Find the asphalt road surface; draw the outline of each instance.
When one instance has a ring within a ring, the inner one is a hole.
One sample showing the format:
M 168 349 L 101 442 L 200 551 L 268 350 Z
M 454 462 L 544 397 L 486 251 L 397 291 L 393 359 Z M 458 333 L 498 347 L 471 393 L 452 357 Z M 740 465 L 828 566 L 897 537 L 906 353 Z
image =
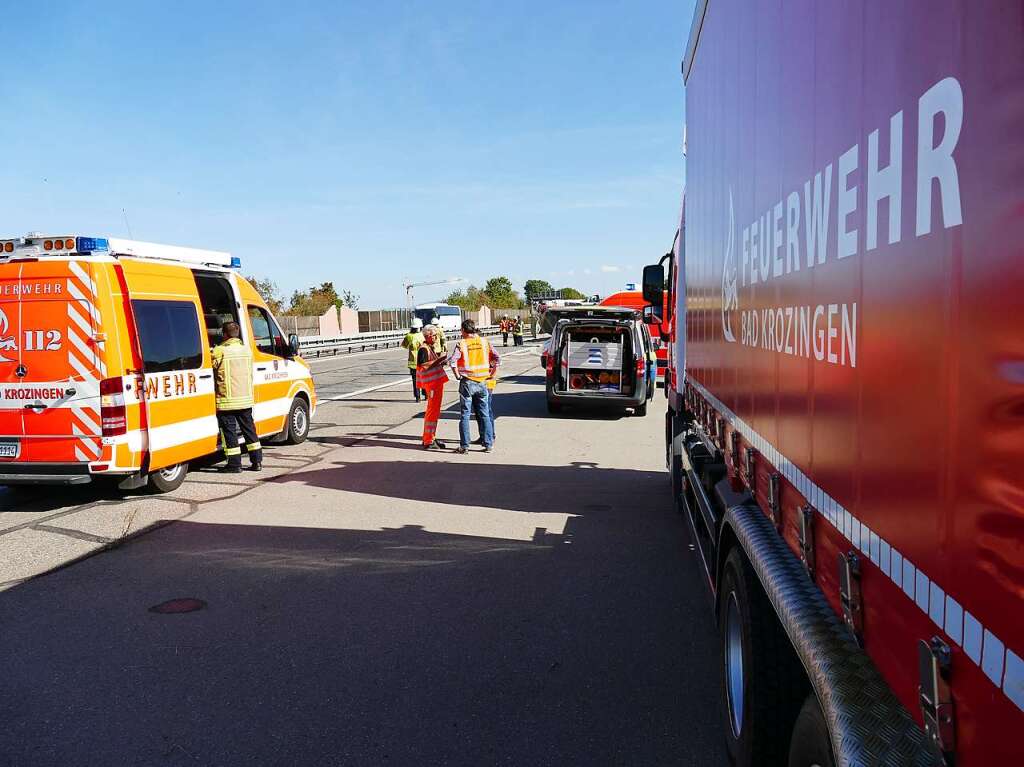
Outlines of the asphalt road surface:
M 536 350 L 528 347 L 506 357 L 496 397 L 497 443 L 493 454 L 420 451 L 421 409 L 412 402 L 399 351 L 314 362 L 322 404 L 310 440 L 302 446 L 269 448 L 264 475 L 221 476 L 209 462 L 196 465 L 184 487 L 170 496 L 118 496 L 91 488 L 0 490 L 0 765 L 702 765 L 725 765 L 716 638 L 710 603 L 681 522 L 670 506 L 662 460 L 660 406 L 645 418 L 587 413 L 547 416 Z M 449 404 L 439 428 L 441 437 L 455 438 L 458 423 Z M 153 612 L 169 600 L 198 600 L 170 605 L 193 612 Z M 445 405 L 458 399 L 451 384 Z

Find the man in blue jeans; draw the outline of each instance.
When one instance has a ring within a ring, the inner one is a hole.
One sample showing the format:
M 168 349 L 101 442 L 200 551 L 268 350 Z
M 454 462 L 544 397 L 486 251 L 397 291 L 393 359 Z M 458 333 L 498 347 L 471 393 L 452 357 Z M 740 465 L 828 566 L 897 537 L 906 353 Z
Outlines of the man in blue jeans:
M 470 423 L 474 411 L 483 429 L 483 440 L 484 452 L 491 452 L 494 440 L 493 424 L 490 412 L 489 391 L 487 385 L 488 379 L 495 377 L 500 358 L 493 346 L 485 339 L 478 335 L 475 324 L 472 320 L 465 320 L 462 324 L 462 338 L 448 358 L 455 377 L 460 381 L 459 389 L 461 410 L 460 431 L 460 446 L 455 452 L 463 454 L 468 452 L 470 441 Z

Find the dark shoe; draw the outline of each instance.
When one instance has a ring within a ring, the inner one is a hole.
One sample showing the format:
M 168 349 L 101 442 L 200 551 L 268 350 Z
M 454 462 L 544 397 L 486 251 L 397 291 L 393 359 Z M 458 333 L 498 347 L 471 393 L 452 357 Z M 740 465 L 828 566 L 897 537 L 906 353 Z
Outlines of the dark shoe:
M 492 447 L 490 446 L 484 446 L 483 452 L 486 453 L 491 453 L 492 451 Z
M 240 466 L 229 465 L 219 469 L 220 473 L 231 474 L 236 474 L 242 472 L 242 467 Z
M 255 463 L 250 466 L 249 470 L 253 472 L 261 472 L 263 468 L 262 463 Z
M 468 449 L 467 447 L 459 446 L 454 452 L 457 454 L 464 454 L 468 453 Z

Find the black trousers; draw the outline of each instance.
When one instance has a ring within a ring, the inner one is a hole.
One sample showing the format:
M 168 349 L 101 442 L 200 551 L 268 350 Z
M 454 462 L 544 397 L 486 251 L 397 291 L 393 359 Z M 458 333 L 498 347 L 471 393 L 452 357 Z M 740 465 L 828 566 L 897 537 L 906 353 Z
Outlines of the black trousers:
M 419 402 L 421 398 L 421 390 L 417 386 L 417 370 L 413 368 L 409 370 L 412 381 L 414 397 L 416 402 Z
M 507 347 L 508 336 L 508 332 L 502 332 L 503 341 L 503 345 Z
M 241 448 L 239 444 L 239 435 L 244 439 L 246 451 L 252 464 L 261 464 L 263 459 L 262 447 L 257 434 L 254 422 L 252 408 L 238 410 L 218 411 L 217 415 L 224 451 L 228 466 L 241 466 Z

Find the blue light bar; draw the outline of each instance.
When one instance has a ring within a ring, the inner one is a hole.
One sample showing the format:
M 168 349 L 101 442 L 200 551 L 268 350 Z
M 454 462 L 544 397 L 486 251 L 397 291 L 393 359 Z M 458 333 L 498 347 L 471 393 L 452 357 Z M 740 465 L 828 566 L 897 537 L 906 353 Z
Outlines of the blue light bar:
M 234 256 L 231 259 L 231 268 L 236 269 L 241 269 L 242 265 L 240 257 Z
M 82 237 L 76 237 L 76 250 L 80 253 L 87 253 L 99 251 L 107 251 L 109 247 L 108 239 L 104 238 Z

